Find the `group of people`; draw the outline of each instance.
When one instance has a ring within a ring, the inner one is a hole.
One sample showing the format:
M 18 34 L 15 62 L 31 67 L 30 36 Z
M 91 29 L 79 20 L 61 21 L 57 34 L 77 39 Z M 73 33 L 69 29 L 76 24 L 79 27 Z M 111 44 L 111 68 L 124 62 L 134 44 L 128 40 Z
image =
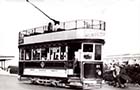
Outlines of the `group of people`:
M 123 88 L 126 87 L 126 83 L 130 82 L 131 80 L 131 78 L 127 75 L 125 67 L 125 65 L 113 64 L 111 69 L 113 73 L 111 74 L 113 74 L 113 78 L 114 86 Z

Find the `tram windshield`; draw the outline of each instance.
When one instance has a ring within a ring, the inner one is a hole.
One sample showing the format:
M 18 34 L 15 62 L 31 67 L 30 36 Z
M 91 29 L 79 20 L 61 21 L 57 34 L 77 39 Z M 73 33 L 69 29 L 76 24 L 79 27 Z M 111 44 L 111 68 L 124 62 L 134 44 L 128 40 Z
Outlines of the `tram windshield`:
M 93 44 L 84 44 L 83 47 L 83 52 L 93 52 Z
M 101 46 L 102 45 L 95 45 L 95 60 L 101 60 L 101 48 L 102 50 Z
M 91 59 L 89 60 L 93 59 L 93 54 L 92 56 L 93 50 L 93 44 L 83 44 L 83 51 L 85 54 L 83 56 L 84 59 Z

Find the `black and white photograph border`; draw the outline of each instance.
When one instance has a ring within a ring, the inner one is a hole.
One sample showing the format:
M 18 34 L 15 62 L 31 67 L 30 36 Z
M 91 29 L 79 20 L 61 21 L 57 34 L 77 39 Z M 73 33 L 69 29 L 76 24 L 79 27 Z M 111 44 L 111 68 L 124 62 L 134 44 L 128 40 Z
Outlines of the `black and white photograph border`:
M 0 0 L 0 68 L 0 90 L 47 90 L 68 90 L 87 89 L 94 90 L 92 89 L 105 90 L 140 90 L 140 44 L 139 40 L 140 36 L 140 24 L 139 26 L 140 20 L 140 0 Z

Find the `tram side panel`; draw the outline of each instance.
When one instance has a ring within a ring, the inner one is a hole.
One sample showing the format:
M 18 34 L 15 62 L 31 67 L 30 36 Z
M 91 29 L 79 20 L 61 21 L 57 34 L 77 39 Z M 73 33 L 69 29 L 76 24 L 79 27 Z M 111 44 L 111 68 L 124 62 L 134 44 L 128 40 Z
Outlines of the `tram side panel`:
M 25 60 L 25 62 L 21 61 L 20 63 L 19 61 L 19 75 L 25 77 L 34 77 L 49 78 L 67 78 L 69 74 L 70 75 L 73 74 L 73 68 L 72 64 L 73 65 L 71 61 L 71 63 L 66 61 L 32 61 L 34 62 L 30 61 L 26 62 Z
M 73 75 L 73 71 L 74 53 L 75 51 L 79 51 L 77 50 L 81 47 L 81 43 L 74 43 L 66 44 L 67 41 L 65 42 L 66 46 L 63 45 L 63 42 L 59 42 L 60 46 L 59 47 L 57 42 L 57 44 L 53 43 L 53 45 L 58 45 L 56 46 L 47 46 L 51 44 L 44 44 L 36 45 L 36 44 L 31 46 L 27 45 L 28 46 L 20 46 L 19 48 L 20 53 L 19 68 L 19 75 L 23 76 L 34 77 L 41 77 L 48 78 L 46 77 L 59 78 L 66 78 L 72 75 Z M 38 58 L 38 55 L 34 54 L 36 51 L 37 53 L 36 48 L 41 48 L 37 50 L 43 50 L 43 53 L 42 51 L 40 55 Z M 44 55 L 44 47 L 48 49 Z

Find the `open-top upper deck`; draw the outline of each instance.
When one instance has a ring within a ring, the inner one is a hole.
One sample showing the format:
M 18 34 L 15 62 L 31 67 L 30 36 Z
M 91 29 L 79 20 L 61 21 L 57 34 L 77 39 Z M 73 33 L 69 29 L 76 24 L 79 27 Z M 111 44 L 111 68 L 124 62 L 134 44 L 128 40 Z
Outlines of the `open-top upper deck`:
M 30 29 L 22 31 L 19 34 L 19 44 L 21 45 L 26 44 L 30 44 L 43 42 L 58 41 L 63 40 L 80 39 L 104 39 L 105 31 L 105 22 L 100 20 L 76 20 L 74 21 L 62 22 L 58 25 L 54 25 L 51 23 L 50 23 L 47 25 L 43 26 Z

